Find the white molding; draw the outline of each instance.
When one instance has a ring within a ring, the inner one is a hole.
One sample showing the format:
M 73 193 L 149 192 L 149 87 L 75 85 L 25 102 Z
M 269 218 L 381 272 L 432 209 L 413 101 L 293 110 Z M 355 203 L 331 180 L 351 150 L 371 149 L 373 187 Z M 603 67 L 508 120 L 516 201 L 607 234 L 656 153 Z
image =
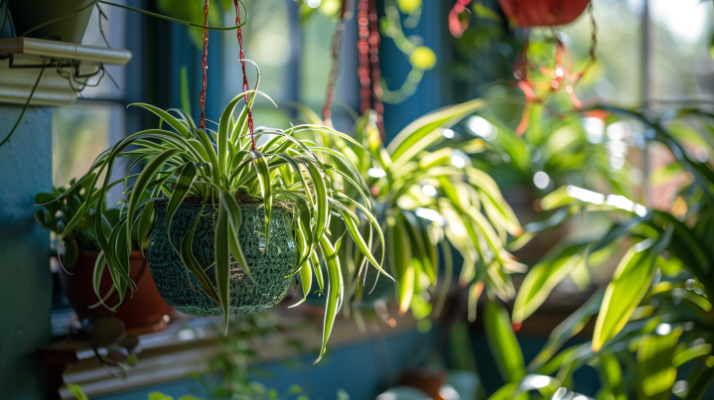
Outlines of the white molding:
M 129 50 L 121 49 L 112 49 L 39 39 L 29 38 L 5 38 L 0 40 L 0 56 L 11 57 L 14 68 L 10 68 L 10 57 L 0 61 L 0 103 L 25 104 L 39 75 L 41 65 L 50 65 L 57 62 L 73 65 L 61 68 L 66 74 L 73 73 L 75 68 L 79 69 L 83 75 L 90 74 L 98 71 L 100 64 L 124 65 L 131 60 L 132 54 Z M 55 66 L 46 68 L 30 103 L 36 106 L 55 106 L 68 105 L 77 100 L 77 93 L 71 86 L 70 82 L 59 74 Z M 18 66 L 39 66 L 30 68 L 15 68 Z

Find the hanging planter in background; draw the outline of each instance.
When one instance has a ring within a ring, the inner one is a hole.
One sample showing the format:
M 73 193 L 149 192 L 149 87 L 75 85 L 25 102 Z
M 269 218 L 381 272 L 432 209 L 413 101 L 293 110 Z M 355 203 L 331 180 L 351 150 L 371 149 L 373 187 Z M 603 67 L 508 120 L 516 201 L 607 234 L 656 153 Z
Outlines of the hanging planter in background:
M 251 282 L 239 264 L 231 258 L 230 273 L 230 314 L 247 314 L 263 312 L 280 302 L 288 292 L 296 267 L 296 248 L 293 237 L 293 211 L 290 205 L 279 202 L 273 205 L 268 246 L 266 250 L 264 229 L 265 219 L 262 201 L 247 202 L 244 195 L 238 204 L 243 220 L 238 235 L 249 269 L 255 281 Z M 195 316 L 216 316 L 224 314 L 221 306 L 199 289 L 200 285 L 193 273 L 188 273 L 179 255 L 168 240 L 166 220 L 167 203 L 157 205 L 156 221 L 149 247 L 149 262 L 154 279 L 161 295 L 171 306 L 184 313 Z M 214 219 L 216 212 L 214 206 L 206 206 L 193 233 L 193 253 L 201 266 L 213 265 L 215 261 L 215 234 Z M 171 242 L 177 247 L 190 232 L 201 209 L 200 203 L 191 203 L 189 199 L 179 207 L 171 222 Z M 216 285 L 215 267 L 211 266 L 205 270 L 212 284 Z
M 567 24 L 572 22 L 580 15 L 584 12 L 591 0 L 498 0 L 501 7 L 507 16 L 515 21 L 519 27 L 554 26 Z
M 10 14 L 17 36 L 22 36 L 66 42 L 81 43 L 90 18 L 95 0 L 8 0 Z

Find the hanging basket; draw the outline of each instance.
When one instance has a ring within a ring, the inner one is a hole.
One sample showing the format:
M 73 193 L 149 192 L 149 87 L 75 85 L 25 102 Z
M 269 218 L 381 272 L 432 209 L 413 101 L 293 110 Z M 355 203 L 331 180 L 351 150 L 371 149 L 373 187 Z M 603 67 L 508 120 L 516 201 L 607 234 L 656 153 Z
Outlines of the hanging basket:
M 507 16 L 515 21 L 518 26 L 523 27 L 550 26 L 565 25 L 575 20 L 586 8 L 591 0 L 499 0 L 499 4 Z
M 26 36 L 36 38 L 61 41 L 66 42 L 81 43 L 93 10 L 92 4 L 94 0 L 8 0 L 10 14 L 17 35 L 23 35 L 30 30 L 43 24 L 63 16 L 68 16 L 29 32 Z
M 297 263 L 297 254 L 293 232 L 293 208 L 287 203 L 274 203 L 271 215 L 268 248 L 264 249 L 265 239 L 264 231 L 265 224 L 263 202 L 239 203 L 242 221 L 239 231 L 239 240 L 255 283 L 247 277 L 237 262 L 231 258 L 230 305 L 230 314 L 247 314 L 263 312 L 280 302 L 288 292 Z M 152 275 L 160 294 L 169 305 L 186 314 L 196 316 L 214 316 L 223 315 L 222 308 L 204 293 L 195 277 L 184 265 L 178 253 L 169 243 L 166 225 L 167 203 L 157 205 L 155 224 L 150 242 L 148 259 Z M 214 246 L 215 241 L 214 220 L 217 212 L 213 206 L 206 205 L 195 232 L 192 248 L 197 261 L 205 268 L 212 265 L 215 260 Z M 178 247 L 182 239 L 190 230 L 201 209 L 200 204 L 186 201 L 178 209 L 171 222 L 171 237 L 173 245 Z M 215 285 L 215 267 L 209 267 L 206 272 Z

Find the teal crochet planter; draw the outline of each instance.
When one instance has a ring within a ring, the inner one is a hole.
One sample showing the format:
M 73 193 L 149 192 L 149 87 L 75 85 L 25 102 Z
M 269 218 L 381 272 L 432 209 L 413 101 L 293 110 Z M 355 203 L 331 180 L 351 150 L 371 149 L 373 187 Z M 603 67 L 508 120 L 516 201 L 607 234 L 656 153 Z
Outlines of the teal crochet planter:
M 269 234 L 268 248 L 265 250 L 264 209 L 261 203 L 239 203 L 242 217 L 239 238 L 255 283 L 246 276 L 238 263 L 231 259 L 231 291 L 230 314 L 260 313 L 279 303 L 286 295 L 293 280 L 292 276 L 297 262 L 297 253 L 293 233 L 293 209 L 281 203 L 275 203 L 272 210 Z M 166 302 L 179 311 L 194 316 L 214 316 L 223 314 L 221 307 L 204 293 L 196 279 L 184 266 L 179 255 L 168 241 L 166 222 L 167 204 L 157 204 L 155 223 L 148 251 L 148 258 L 151 272 L 159 292 Z M 203 212 L 211 214 L 201 218 L 194 236 L 193 251 L 199 263 L 205 267 L 214 263 L 214 222 L 215 208 L 207 205 Z M 200 205 L 184 202 L 178 209 L 171 222 L 171 238 L 174 245 L 178 244 L 190 229 L 201 208 Z M 206 271 L 215 284 L 215 266 Z

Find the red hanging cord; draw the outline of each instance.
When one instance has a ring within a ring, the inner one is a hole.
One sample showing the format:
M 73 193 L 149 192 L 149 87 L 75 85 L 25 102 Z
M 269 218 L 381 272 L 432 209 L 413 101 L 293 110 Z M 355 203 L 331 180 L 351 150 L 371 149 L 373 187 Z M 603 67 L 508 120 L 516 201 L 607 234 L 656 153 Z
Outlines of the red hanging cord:
M 372 91 L 371 86 L 369 58 L 370 45 L 369 42 L 369 0 L 360 0 L 358 4 L 358 27 L 359 39 L 357 45 L 359 62 L 358 75 L 361 87 L 360 92 L 361 105 L 360 106 L 360 112 L 363 114 L 370 108 Z
M 377 12 L 376 0 L 369 0 L 369 35 L 370 55 L 371 77 L 373 100 L 373 105 L 377 115 L 377 125 L 383 141 L 385 140 L 385 133 L 383 117 L 384 111 L 384 107 L 381 98 L 383 94 L 381 84 L 381 73 L 379 61 L 379 47 L 380 43 L 379 22 Z
M 202 33 L 203 43 L 202 72 L 203 70 L 202 89 L 200 96 L 201 118 L 199 127 L 202 131 L 206 129 L 205 106 L 207 82 L 207 56 L 209 35 L 207 29 L 203 29 Z M 204 26 L 208 28 L 209 4 L 209 0 L 206 0 L 204 7 Z
M 346 20 L 350 13 L 347 13 L 348 1 L 346 0 L 342 0 L 341 5 L 340 19 L 333 36 L 331 52 L 332 64 L 331 70 L 329 75 L 325 101 L 322 110 L 323 123 L 329 127 L 333 127 L 331 106 L 334 99 L 335 85 L 335 81 L 338 73 L 339 65 L 339 59 L 341 42 Z
M 242 68 L 243 80 L 242 91 L 250 91 L 246 72 L 246 66 L 245 59 L 242 36 L 242 30 L 240 26 L 237 30 L 237 36 L 240 52 L 240 60 Z M 249 132 L 251 139 L 251 150 L 256 150 L 256 147 L 254 135 L 254 128 L 251 108 L 250 108 L 248 96 L 244 94 L 244 99 L 245 103 L 248 108 L 248 120 Z M 236 26 L 239 26 L 241 22 L 240 15 L 240 8 L 238 0 L 234 0 L 234 4 L 236 13 L 236 21 L 235 19 Z

